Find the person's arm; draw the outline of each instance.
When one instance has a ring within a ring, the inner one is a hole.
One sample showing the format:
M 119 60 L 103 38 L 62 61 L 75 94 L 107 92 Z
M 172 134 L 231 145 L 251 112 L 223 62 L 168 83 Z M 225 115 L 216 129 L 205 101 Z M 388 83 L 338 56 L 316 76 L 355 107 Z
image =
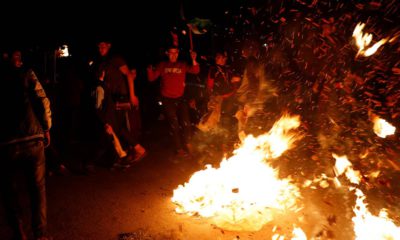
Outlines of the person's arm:
M 51 111 L 50 106 L 50 102 L 46 95 L 46 94 L 35 73 L 31 70 L 29 70 L 28 73 L 28 78 L 29 78 L 32 85 L 33 93 L 33 97 L 37 100 L 38 104 L 35 104 L 34 108 L 38 108 L 36 113 L 38 114 L 38 118 L 43 130 L 44 130 L 44 135 L 46 143 L 46 148 L 50 143 L 50 135 L 49 131 L 52 125 Z
M 118 69 L 127 77 L 128 85 L 128 89 L 130 98 L 130 102 L 133 106 L 138 107 L 139 105 L 139 101 L 136 95 L 135 96 L 134 85 L 134 80 L 136 77 L 136 71 L 131 72 L 128 67 L 127 65 L 123 65 Z
M 161 72 L 161 64 L 160 64 L 154 69 L 152 65 L 149 65 L 147 68 L 147 77 L 149 81 L 155 81 L 159 76 L 160 78 Z
M 207 89 L 209 94 L 211 94 L 213 90 L 214 86 L 214 75 L 215 75 L 213 67 L 211 67 L 208 74 L 207 81 Z
M 197 53 L 193 51 L 190 52 L 190 53 L 192 61 L 192 65 L 191 66 L 187 66 L 187 72 L 193 74 L 198 74 L 200 71 L 200 67 L 197 61 L 196 62 Z

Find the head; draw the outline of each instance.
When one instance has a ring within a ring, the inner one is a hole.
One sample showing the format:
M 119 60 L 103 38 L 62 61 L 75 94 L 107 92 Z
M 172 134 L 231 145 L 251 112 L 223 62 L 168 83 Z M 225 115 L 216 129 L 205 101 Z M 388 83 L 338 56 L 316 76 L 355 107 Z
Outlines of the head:
M 11 52 L 11 58 L 10 58 L 12 65 L 18 68 L 22 66 L 23 62 L 22 61 L 22 54 L 20 50 L 15 50 Z
M 99 53 L 101 57 L 107 56 L 107 55 L 109 52 L 111 47 L 111 43 L 107 41 L 100 41 L 97 46 L 98 46 Z
M 215 56 L 215 63 L 218 65 L 222 65 L 222 66 L 226 64 L 227 58 L 226 52 L 217 52 Z
M 173 46 L 172 46 L 167 49 L 167 54 L 169 61 L 173 63 L 177 62 L 179 54 L 179 49 L 177 47 Z

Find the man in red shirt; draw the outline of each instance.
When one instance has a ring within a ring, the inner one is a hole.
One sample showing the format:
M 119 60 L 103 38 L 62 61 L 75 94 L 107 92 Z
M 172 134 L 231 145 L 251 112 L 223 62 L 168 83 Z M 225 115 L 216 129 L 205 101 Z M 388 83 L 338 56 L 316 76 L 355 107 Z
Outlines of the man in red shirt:
M 147 69 L 148 81 L 153 81 L 160 77 L 161 79 L 161 95 L 166 117 L 169 123 L 172 137 L 175 144 L 177 154 L 181 156 L 186 156 L 191 150 L 191 146 L 189 142 L 192 134 L 189 113 L 188 102 L 183 96 L 185 88 L 186 73 L 199 74 L 200 69 L 196 59 L 197 54 L 192 51 L 191 53 L 192 65 L 188 65 L 184 62 L 178 61 L 179 49 L 174 46 L 168 48 L 167 54 L 169 60 L 158 64 L 154 69 L 151 65 Z M 183 136 L 180 134 L 182 129 Z

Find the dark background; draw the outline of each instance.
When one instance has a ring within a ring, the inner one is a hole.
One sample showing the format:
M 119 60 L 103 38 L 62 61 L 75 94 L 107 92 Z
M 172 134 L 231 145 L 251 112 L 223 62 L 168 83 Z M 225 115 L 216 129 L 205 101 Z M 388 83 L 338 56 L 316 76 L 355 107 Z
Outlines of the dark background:
M 103 37 L 109 37 L 118 46 L 124 50 L 141 55 L 149 51 L 157 51 L 157 47 L 162 46 L 169 31 L 174 27 L 184 25 L 185 20 L 189 20 L 195 17 L 218 19 L 228 7 L 244 1 L 229 1 L 225 0 L 219 1 L 206 0 L 202 1 L 178 0 L 170 0 L 166 1 L 117 1 L 77 2 L 57 1 L 47 4 L 40 2 L 28 2 L 2 3 L 0 14 L 0 23 L 2 48 L 10 46 L 34 46 L 42 48 L 53 48 L 61 44 L 67 43 L 73 51 L 78 52 L 87 51 L 94 46 L 97 39 Z

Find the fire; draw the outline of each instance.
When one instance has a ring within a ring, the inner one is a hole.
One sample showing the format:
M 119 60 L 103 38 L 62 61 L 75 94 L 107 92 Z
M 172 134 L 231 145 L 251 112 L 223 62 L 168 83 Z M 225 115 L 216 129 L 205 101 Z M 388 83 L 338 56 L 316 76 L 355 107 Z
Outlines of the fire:
M 364 23 L 358 23 L 353 32 L 353 36 L 359 49 L 357 55 L 357 56 L 361 54 L 362 55 L 367 57 L 372 55 L 383 45 L 390 39 L 388 38 L 384 38 L 377 42 L 373 45 L 369 47 L 371 43 L 373 38 L 372 34 L 368 33 L 364 34 L 362 30 L 364 29 L 365 25 Z
M 293 229 L 293 230 L 291 234 L 291 240 L 307 240 L 307 237 L 303 230 L 301 228 L 297 227 L 294 224 Z M 274 234 L 272 237 L 272 240 L 286 240 L 285 235 L 278 234 Z M 272 230 L 275 231 L 276 229 Z
M 358 184 L 359 184 L 361 179 L 361 175 L 359 171 L 357 171 L 353 170 L 351 162 L 348 160 L 346 156 L 339 156 L 335 154 L 332 154 L 332 155 L 336 160 L 335 166 L 334 169 L 336 176 L 339 176 L 343 174 L 344 173 L 351 183 Z
M 198 214 L 204 217 L 211 217 L 219 227 L 230 230 L 258 231 L 265 224 L 274 218 L 274 213 L 287 210 L 296 210 L 296 199 L 300 197 L 299 189 L 291 183 L 290 179 L 279 179 L 277 170 L 268 164 L 268 160 L 278 157 L 286 150 L 290 148 L 300 136 L 289 132 L 300 125 L 299 117 L 284 116 L 277 122 L 269 132 L 258 137 L 248 136 L 244 139 L 240 147 L 233 152 L 233 156 L 228 159 L 223 159 L 219 168 L 214 168 L 209 165 L 203 170 L 194 173 L 188 182 L 174 190 L 172 201 L 178 205 L 175 212 L 186 213 L 190 215 Z
M 389 123 L 387 121 L 376 116 L 373 116 L 372 120 L 374 124 L 373 129 L 375 133 L 376 134 L 380 137 L 382 138 L 386 138 L 388 135 L 392 135 L 395 133 L 396 129 L 396 128 Z
M 353 209 L 355 215 L 352 219 L 354 224 L 354 228 L 356 240 L 369 240 L 382 239 L 391 240 L 400 239 L 400 227 L 396 226 L 388 216 L 386 210 L 382 209 L 379 214 L 379 216 L 375 216 L 371 214 L 367 207 L 367 204 L 363 203 L 366 197 L 360 189 L 353 187 L 349 189 L 354 191 L 357 197 L 355 206 Z M 338 156 L 334 154 L 332 155 L 336 160 L 335 168 L 334 169 L 337 176 L 338 176 L 344 173 L 349 180 L 351 182 L 358 185 L 360 182 L 361 176 L 358 171 L 353 170 L 352 165 L 346 156 Z
M 400 239 L 400 227 L 396 226 L 388 217 L 385 209 L 382 209 L 379 214 L 379 216 L 375 216 L 371 214 L 367 208 L 367 206 L 364 202 L 365 196 L 361 190 L 356 189 L 355 193 L 357 197 L 356 204 L 353 210 L 356 215 L 351 219 L 353 220 L 356 240 L 372 239 L 370 240 L 380 239 L 384 239 L 391 240 Z

